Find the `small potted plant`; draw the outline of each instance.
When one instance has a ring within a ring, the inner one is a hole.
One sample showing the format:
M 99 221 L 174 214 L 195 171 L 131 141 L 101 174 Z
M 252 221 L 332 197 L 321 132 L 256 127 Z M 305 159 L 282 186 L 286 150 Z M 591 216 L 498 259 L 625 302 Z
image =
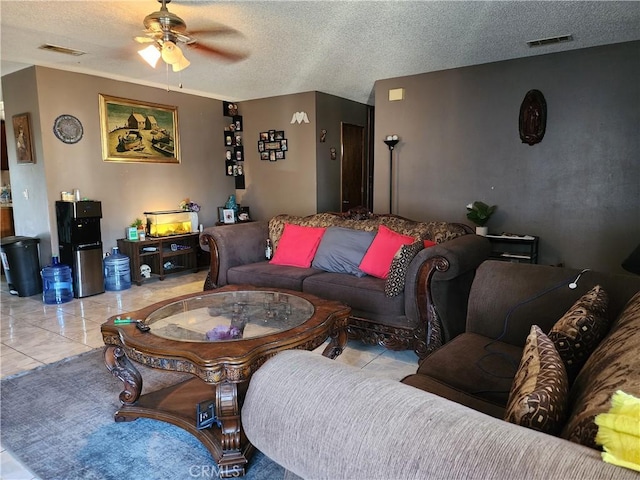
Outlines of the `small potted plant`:
M 476 234 L 486 236 L 488 233 L 488 228 L 486 224 L 497 208 L 497 205 L 490 206 L 483 202 L 479 201 L 476 201 L 471 204 L 467 205 L 467 218 L 476 225 Z
M 146 232 L 145 231 L 145 227 L 142 220 L 140 218 L 136 218 L 131 224 L 130 227 L 135 228 L 136 228 L 139 240 L 144 240 Z

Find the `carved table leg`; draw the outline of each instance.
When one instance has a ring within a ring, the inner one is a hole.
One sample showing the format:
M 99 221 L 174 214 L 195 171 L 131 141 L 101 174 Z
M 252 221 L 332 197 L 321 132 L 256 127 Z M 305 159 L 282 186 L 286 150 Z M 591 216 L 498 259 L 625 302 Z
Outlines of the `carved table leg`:
M 143 382 L 141 374 L 139 372 L 126 356 L 124 350 L 118 346 L 109 345 L 105 347 L 104 354 L 105 364 L 110 372 L 124 383 L 124 390 L 120 393 L 119 398 L 123 405 L 132 405 L 137 401 L 141 394 Z
M 216 386 L 216 413 L 217 419 L 220 425 L 221 435 L 221 446 L 223 453 L 218 462 L 220 477 L 225 478 L 237 477 L 245 474 L 245 467 L 248 462 L 247 458 L 242 454 L 241 435 L 241 426 L 240 411 L 238 406 L 237 383 L 223 382 Z
M 340 326 L 330 333 L 330 337 L 331 339 L 329 344 L 323 351 L 322 355 L 331 359 L 333 359 L 340 355 L 346 345 L 348 338 L 348 332 L 345 324 Z

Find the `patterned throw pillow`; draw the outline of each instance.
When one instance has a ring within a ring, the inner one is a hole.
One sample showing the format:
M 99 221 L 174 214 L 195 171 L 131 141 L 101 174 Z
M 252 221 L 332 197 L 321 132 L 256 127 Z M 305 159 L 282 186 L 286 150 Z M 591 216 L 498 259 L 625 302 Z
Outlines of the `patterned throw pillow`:
M 385 295 L 388 297 L 393 297 L 398 295 L 403 292 L 405 285 L 406 274 L 409 265 L 413 259 L 424 247 L 424 243 L 420 240 L 409 245 L 403 245 L 395 255 L 391 263 L 389 274 L 385 282 Z
M 570 384 L 571 384 L 584 364 L 608 331 L 610 322 L 606 315 L 608 304 L 608 296 L 600 285 L 597 285 L 579 299 L 575 303 L 558 321 L 547 335 L 553 342 L 565 365 Z
M 520 364 L 513 382 L 504 418 L 506 421 L 549 434 L 558 434 L 563 426 L 568 402 L 568 381 L 564 365 L 552 341 L 542 332 L 538 326 L 533 325 L 526 342 Z
M 601 448 L 594 442 L 598 428 L 595 422 L 595 417 L 609 409 L 611 396 L 618 390 L 640 398 L 640 362 L 637 357 L 640 349 L 640 291 L 627 304 L 613 326 L 610 333 L 600 344 L 589 358 L 580 372 L 571 389 L 571 400 L 572 410 L 561 435 L 565 439 L 596 449 Z

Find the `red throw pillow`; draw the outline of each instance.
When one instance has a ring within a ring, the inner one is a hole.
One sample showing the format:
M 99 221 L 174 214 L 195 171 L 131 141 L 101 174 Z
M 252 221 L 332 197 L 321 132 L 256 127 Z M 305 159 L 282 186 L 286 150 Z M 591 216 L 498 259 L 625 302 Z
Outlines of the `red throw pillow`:
M 434 242 L 430 240 L 425 239 L 423 242 L 424 242 L 424 248 L 428 248 L 437 245 L 437 242 Z
M 414 237 L 400 234 L 380 224 L 377 234 L 358 267 L 363 271 L 368 274 L 379 278 L 386 279 L 388 275 L 393 257 L 401 246 L 411 244 L 416 241 Z
M 283 232 L 278 244 L 273 259 L 269 262 L 272 264 L 294 266 L 305 268 L 309 268 L 314 257 L 323 235 L 326 229 L 322 227 L 307 227 L 290 224 L 285 224 Z

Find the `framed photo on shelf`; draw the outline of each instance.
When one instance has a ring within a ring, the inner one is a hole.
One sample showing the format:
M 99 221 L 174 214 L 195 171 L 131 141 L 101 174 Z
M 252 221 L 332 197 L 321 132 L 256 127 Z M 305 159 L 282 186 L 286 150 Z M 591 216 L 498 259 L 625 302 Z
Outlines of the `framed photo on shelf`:
M 245 221 L 249 221 L 251 220 L 250 213 L 250 208 L 247 206 L 240 206 L 239 214 L 238 217 L 238 221 L 240 222 Z
M 135 241 L 139 240 L 139 237 L 137 227 L 128 227 L 127 230 L 127 240 L 131 241 Z
M 228 209 L 224 208 L 223 211 L 223 223 L 228 224 L 230 224 L 235 223 L 235 213 L 233 209 Z
M 237 104 L 230 102 L 223 101 L 223 115 L 226 116 L 233 117 L 238 115 L 238 108 Z

